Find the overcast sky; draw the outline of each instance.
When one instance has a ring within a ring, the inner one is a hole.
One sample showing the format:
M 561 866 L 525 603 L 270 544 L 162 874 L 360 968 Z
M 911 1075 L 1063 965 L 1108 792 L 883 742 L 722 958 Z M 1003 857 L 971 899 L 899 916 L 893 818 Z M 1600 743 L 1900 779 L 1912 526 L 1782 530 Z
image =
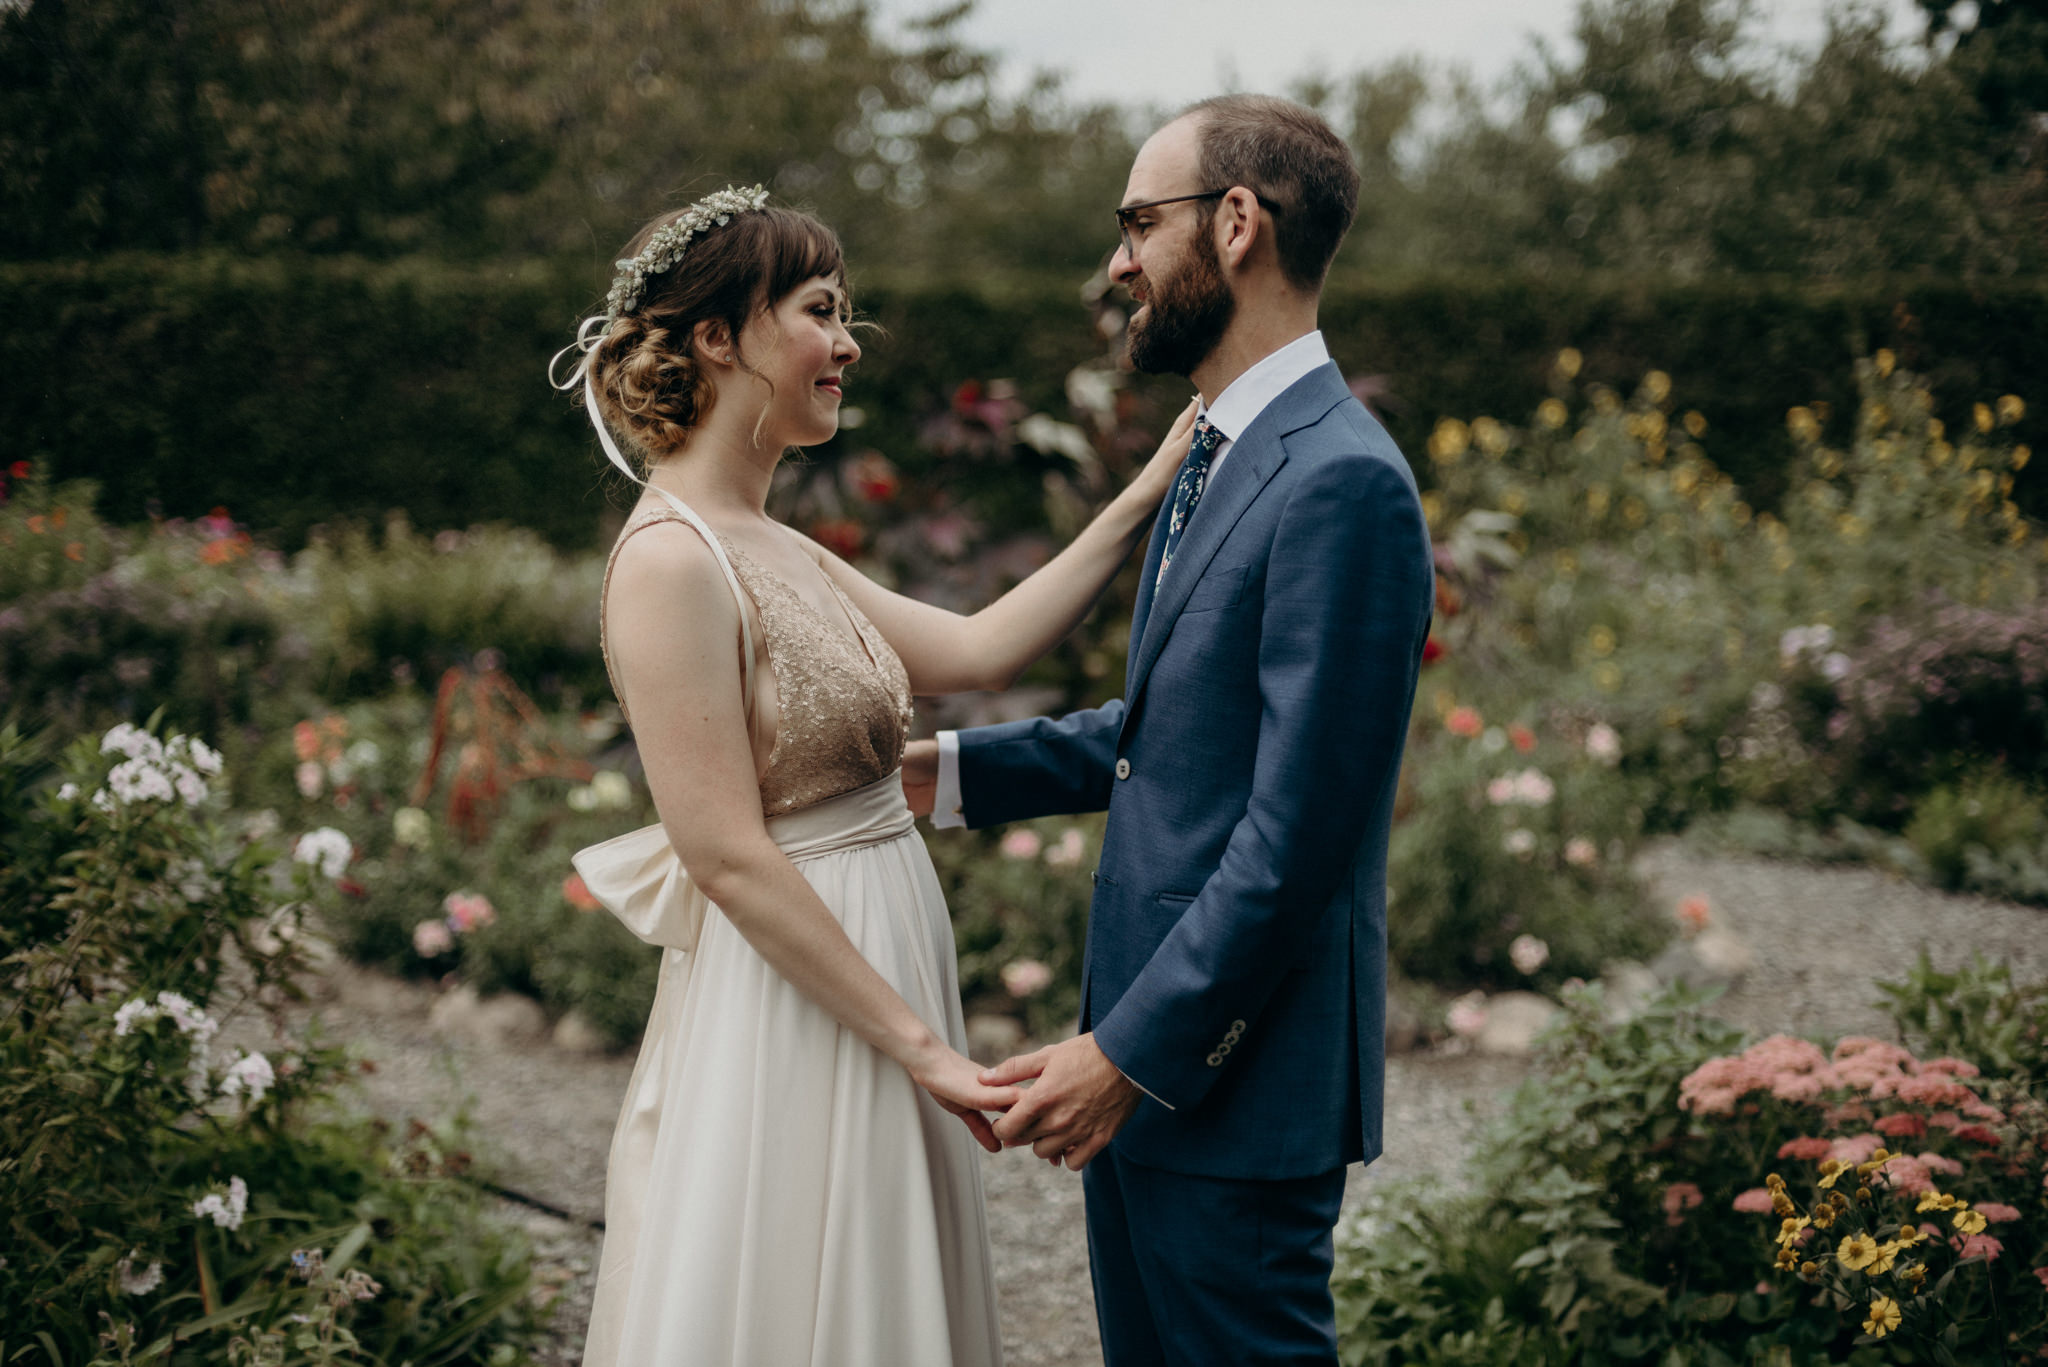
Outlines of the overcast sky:
M 981 0 L 961 31 L 972 45 L 999 54 L 1011 89 L 1037 67 L 1062 71 L 1074 99 L 1174 106 L 1230 89 L 1282 92 L 1294 78 L 1316 72 L 1339 77 L 1413 52 L 1436 64 L 1462 64 L 1489 86 L 1532 52 L 1532 36 L 1542 36 L 1564 55 L 1577 51 L 1569 36 L 1578 0 Z M 1828 0 L 1764 0 L 1757 32 L 1773 43 L 1809 46 L 1821 35 Z M 886 33 L 902 22 L 946 8 L 950 0 L 869 0 Z M 1913 0 L 1869 0 L 1887 15 L 1895 34 L 1918 36 L 1921 13 Z

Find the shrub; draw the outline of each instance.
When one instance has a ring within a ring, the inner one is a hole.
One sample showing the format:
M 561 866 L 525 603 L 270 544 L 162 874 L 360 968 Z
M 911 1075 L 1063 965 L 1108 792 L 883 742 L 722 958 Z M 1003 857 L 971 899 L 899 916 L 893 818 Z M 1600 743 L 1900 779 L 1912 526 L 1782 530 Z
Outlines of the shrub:
M 1982 1076 L 1963 1058 L 1924 1058 L 1876 1040 L 1845 1038 L 1829 1049 L 1779 1036 L 1742 1050 L 1737 1035 L 1700 1013 L 1701 999 L 1672 993 L 1626 1024 L 1606 1025 L 1597 989 L 1568 995 L 1568 1019 L 1549 1041 L 1544 1070 L 1515 1093 L 1507 1116 L 1484 1137 L 1468 1193 L 1398 1190 L 1377 1194 L 1345 1236 L 1336 1282 L 1346 1361 L 1431 1364 L 1477 1362 L 1690 1363 L 1983 1362 L 2048 1346 L 2048 1314 L 2035 1268 L 2048 1258 L 2048 1200 L 2040 1176 L 2048 1113 L 2036 1095 L 2037 1075 Z M 1923 1008 L 1959 985 L 1925 976 L 1900 998 Z M 1936 1028 L 1952 1013 L 1939 1008 L 1921 1018 Z M 1967 995 L 1942 1002 L 1968 1011 Z
M 2004 852 L 2037 850 L 2048 831 L 2048 813 L 2033 790 L 1995 770 L 1974 773 L 1955 786 L 1940 786 L 1922 796 L 1915 806 L 1905 835 L 1939 885 L 1958 890 L 1971 882 L 1972 854 L 1991 859 Z
M 516 1350 L 534 1331 L 523 1242 L 486 1219 L 476 1192 L 452 1179 L 464 1159 L 422 1130 L 397 1141 L 334 1109 L 351 1063 L 339 1050 L 292 1036 L 281 1013 L 304 967 L 307 915 L 345 853 L 331 833 L 300 843 L 292 860 L 226 818 L 218 789 L 220 758 L 197 741 L 123 725 L 98 742 L 79 740 L 54 767 L 14 731 L 0 732 L 0 823 L 9 857 L 1 880 L 9 909 L 0 1036 L 0 1200 L 9 1255 L 0 1266 L 0 1320 L 8 1362 L 221 1361 L 237 1336 L 268 1354 L 303 1332 L 335 1349 L 305 1360 L 450 1362 Z

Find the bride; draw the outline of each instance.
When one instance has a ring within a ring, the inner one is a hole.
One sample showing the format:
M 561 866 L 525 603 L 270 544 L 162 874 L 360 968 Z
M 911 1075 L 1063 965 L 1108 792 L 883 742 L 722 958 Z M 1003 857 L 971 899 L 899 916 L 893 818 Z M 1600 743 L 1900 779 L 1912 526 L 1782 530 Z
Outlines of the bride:
M 579 852 L 575 864 L 594 893 L 640 937 L 663 947 L 659 986 L 610 1155 L 603 1250 L 585 1367 L 728 1363 L 962 1367 L 1001 1361 L 977 1144 L 999 1151 L 986 1112 L 1005 1110 L 1020 1094 L 982 1085 L 966 1056 L 949 917 L 897 777 L 915 695 L 1003 687 L 1075 626 L 1151 523 L 1188 444 L 1192 405 L 1139 476 L 1056 558 L 980 613 L 961 616 L 891 593 L 764 511 L 781 455 L 835 434 L 846 368 L 857 360 L 839 241 L 815 218 L 777 206 L 759 189 L 722 191 L 646 225 L 630 244 L 601 316 L 585 321 L 573 374 L 609 457 L 646 487 L 611 553 L 600 612 L 606 662 L 644 763 L 660 823 Z M 643 456 L 644 482 L 617 450 L 614 432 Z

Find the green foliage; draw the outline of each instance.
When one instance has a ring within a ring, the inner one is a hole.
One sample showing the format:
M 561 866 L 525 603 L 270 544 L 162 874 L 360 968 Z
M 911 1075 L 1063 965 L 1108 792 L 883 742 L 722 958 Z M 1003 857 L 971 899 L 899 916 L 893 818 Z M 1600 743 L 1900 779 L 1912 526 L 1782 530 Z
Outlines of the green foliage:
M 12 730 L 0 733 L 0 829 L 7 843 L 0 1028 L 0 1190 L 9 1258 L 0 1267 L 0 1320 L 8 1362 L 222 1361 L 233 1335 L 293 1334 L 291 1316 L 306 1313 L 315 1342 L 294 1360 L 448 1363 L 515 1351 L 533 1333 L 524 1243 L 486 1219 L 476 1192 L 452 1179 L 461 1167 L 447 1142 L 421 1131 L 395 1141 L 335 1107 L 351 1065 L 343 1051 L 292 1031 L 282 1007 L 299 997 L 309 913 L 330 895 L 311 863 L 289 859 L 227 814 L 219 792 L 220 758 L 192 740 L 124 726 L 100 741 L 79 739 L 55 763 Z M 327 1249 L 329 1277 L 310 1277 L 292 1253 Z
M 1547 1041 L 1540 1071 L 1515 1093 L 1506 1116 L 1484 1135 L 1465 1190 L 1401 1187 L 1378 1189 L 1342 1235 L 1334 1288 L 1347 1363 L 1793 1364 L 1988 1361 L 2005 1346 L 2028 1352 L 2048 1333 L 2035 1274 L 2047 1210 L 2033 1159 L 2048 1122 L 2032 1077 L 2013 1070 L 1981 1081 L 1961 1058 L 1922 1060 L 1877 1040 L 1842 1039 L 1830 1053 L 1778 1036 L 1736 1056 L 1740 1035 L 1702 1012 L 1705 999 L 1674 992 L 1617 1025 L 1595 989 L 1566 994 L 1567 1020 Z M 1983 1019 L 2009 1044 L 2017 1021 L 2039 1006 L 1982 965 L 1954 978 L 1920 972 L 1912 983 L 1888 988 L 1932 1048 L 1996 1039 L 1968 1033 Z M 1875 1297 L 1903 1303 L 1902 1324 L 1880 1339 L 1862 1331 Z M 1798 1239 L 1788 1268 L 1779 1215 L 1812 1216 L 1822 1236 Z M 1904 1240 L 1900 1230 L 1931 1218 L 1942 1222 L 1941 1238 Z M 1874 1233 L 1872 1263 L 1839 1241 L 1861 1232 Z M 1988 1227 L 2005 1251 L 1962 1242 Z M 1911 1159 L 1876 1155 L 1881 1143 L 1921 1151 Z M 1963 1203 L 1917 1204 L 1934 1189 Z
M 1954 972 L 1936 972 L 1924 949 L 1904 981 L 1878 983 L 1883 1002 L 1902 1037 L 1925 1054 L 1971 1059 L 1991 1077 L 2019 1084 L 2038 1094 L 2048 1086 L 2048 983 L 2015 984 L 2010 964 L 1986 961 L 1980 953 Z
M 1942 786 L 1930 790 L 1916 802 L 1905 836 L 1926 864 L 1937 884 L 1950 889 L 1963 888 L 1969 879 L 1971 851 L 1987 855 L 2016 848 L 2037 849 L 2048 832 L 2048 816 L 2038 795 L 1995 769 L 1972 776 L 1954 787 Z

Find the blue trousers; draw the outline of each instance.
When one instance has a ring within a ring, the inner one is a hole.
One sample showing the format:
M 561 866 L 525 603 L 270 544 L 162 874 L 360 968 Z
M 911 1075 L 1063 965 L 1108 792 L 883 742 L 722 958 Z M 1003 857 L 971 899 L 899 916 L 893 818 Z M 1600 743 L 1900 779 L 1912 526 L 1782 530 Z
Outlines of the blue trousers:
M 1106 1367 L 1310 1367 L 1335 1367 L 1337 1360 L 1332 1296 L 1333 1230 L 1346 1181 L 1344 1168 L 1304 1179 L 1260 1181 L 1189 1176 L 1130 1162 L 1112 1146 L 1099 1154 L 1083 1171 L 1091 1271 Z

